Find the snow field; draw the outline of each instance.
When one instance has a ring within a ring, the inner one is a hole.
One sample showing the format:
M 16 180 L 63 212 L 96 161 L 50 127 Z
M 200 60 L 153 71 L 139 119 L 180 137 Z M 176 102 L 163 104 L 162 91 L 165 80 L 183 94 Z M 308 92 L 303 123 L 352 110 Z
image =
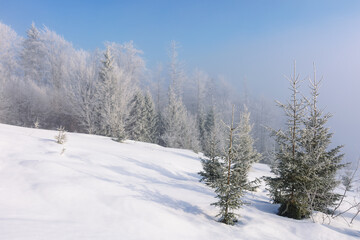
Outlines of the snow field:
M 119 143 L 105 137 L 82 134 L 68 133 L 68 141 L 63 145 L 57 144 L 54 139 L 56 131 L 23 128 L 0 124 L 0 239 L 145 239 L 222 239 L 360 239 L 360 222 L 358 218 L 350 228 L 343 219 L 339 218 L 332 221 L 330 225 L 322 224 L 320 215 L 316 217 L 317 222 L 313 223 L 310 219 L 300 221 L 277 216 L 277 205 L 270 204 L 264 184 L 254 193 L 247 194 L 246 199 L 250 204 L 239 211 L 240 221 L 234 226 L 229 226 L 216 222 L 217 209 L 209 204 L 215 201 L 213 191 L 200 182 L 197 174 L 201 169 L 199 155 L 191 151 L 165 148 L 152 144 L 130 141 Z M 250 179 L 270 174 L 268 165 L 255 164 L 250 174 Z M 349 200 L 353 196 L 356 192 L 350 192 Z M 351 212 L 344 217 L 351 218 Z

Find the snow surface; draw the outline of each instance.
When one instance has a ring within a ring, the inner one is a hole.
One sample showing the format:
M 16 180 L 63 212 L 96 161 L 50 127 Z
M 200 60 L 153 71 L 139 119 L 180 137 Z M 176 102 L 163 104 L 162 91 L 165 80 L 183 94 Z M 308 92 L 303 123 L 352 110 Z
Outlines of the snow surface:
M 330 225 L 323 224 L 320 216 L 315 224 L 310 220 L 293 220 L 275 215 L 278 205 L 270 204 L 264 184 L 256 193 L 248 194 L 245 198 L 250 204 L 239 211 L 241 218 L 235 226 L 227 226 L 216 221 L 217 209 L 209 204 L 215 201 L 213 191 L 198 181 L 199 177 L 196 173 L 202 169 L 198 154 L 187 150 L 171 149 L 152 144 L 130 141 L 119 143 L 105 137 L 82 134 L 68 133 L 68 141 L 63 145 L 57 144 L 54 139 L 56 131 L 23 128 L 0 124 L 0 239 L 43 239 L 50 240 L 63 239 L 130 239 L 176 240 L 201 239 L 288 239 L 360 239 L 360 222 L 358 218 L 351 227 L 341 218 L 334 219 Z M 251 178 L 269 175 L 269 167 L 262 164 L 255 164 L 251 173 Z M 349 220 L 350 213 L 344 216 Z

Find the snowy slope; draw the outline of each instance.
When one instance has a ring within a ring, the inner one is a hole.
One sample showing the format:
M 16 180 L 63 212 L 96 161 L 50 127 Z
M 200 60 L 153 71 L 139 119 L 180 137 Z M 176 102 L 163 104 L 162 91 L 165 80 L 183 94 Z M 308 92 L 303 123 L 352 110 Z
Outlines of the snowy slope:
M 215 201 L 213 191 L 199 182 L 197 172 L 202 168 L 197 154 L 186 150 L 170 149 L 151 144 L 129 141 L 118 143 L 104 137 L 81 134 L 68 133 L 68 141 L 64 146 L 54 142 L 55 131 L 29 129 L 0 124 L 0 239 L 77 239 L 157 239 L 208 239 L 345 239 L 360 239 L 360 221 L 356 220 L 351 228 L 340 218 L 329 225 L 304 220 L 300 221 L 280 217 L 275 214 L 277 206 L 270 204 L 264 185 L 255 193 L 247 195 L 247 200 L 252 204 L 240 210 L 241 220 L 236 226 L 229 226 L 216 222 L 217 209 L 209 205 Z M 270 174 L 268 166 L 256 163 L 251 173 L 252 178 Z

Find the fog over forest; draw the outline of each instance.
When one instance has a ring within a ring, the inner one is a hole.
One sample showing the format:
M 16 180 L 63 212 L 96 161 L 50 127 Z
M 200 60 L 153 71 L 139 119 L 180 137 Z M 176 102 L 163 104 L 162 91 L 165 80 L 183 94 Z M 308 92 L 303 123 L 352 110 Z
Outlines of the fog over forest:
M 345 161 L 355 161 L 360 155 L 360 112 L 357 106 L 360 101 L 358 91 L 360 87 L 360 63 L 359 2 L 350 1 L 340 6 L 334 1 L 287 3 L 276 0 L 273 4 L 262 2 L 244 5 L 230 1 L 220 6 L 199 1 L 195 3 L 175 4 L 162 3 L 165 8 L 144 3 L 138 5 L 106 2 L 96 10 L 86 11 L 93 5 L 74 4 L 66 2 L 49 5 L 45 3 L 17 5 L 13 3 L 2 4 L 0 11 L 0 54 L 2 82 L 19 81 L 16 86 L 3 84 L 7 89 L 8 99 L 13 99 L 1 111 L 28 98 L 32 105 L 20 105 L 30 112 L 24 117 L 24 110 L 18 109 L 10 115 L 2 115 L 2 122 L 31 127 L 37 118 L 48 117 L 41 125 L 47 128 L 55 128 L 59 125 L 64 125 L 70 130 L 86 132 L 73 105 L 75 101 L 70 96 L 76 97 L 81 88 L 75 84 L 84 79 L 98 78 L 106 49 L 110 47 L 119 67 L 120 74 L 125 74 L 127 81 L 132 82 L 130 95 L 124 95 L 123 103 L 130 102 L 137 89 L 150 92 L 156 108 L 165 111 L 169 87 L 178 78 L 177 94 L 181 98 L 194 123 L 201 103 L 205 112 L 216 102 L 218 115 L 229 121 L 232 103 L 240 110 L 245 103 L 250 110 L 257 147 L 261 152 L 268 152 L 274 145 L 264 126 L 283 127 L 282 113 L 276 106 L 275 100 L 286 102 L 290 94 L 285 76 L 291 77 L 295 60 L 299 77 L 304 80 L 301 88 L 303 95 L 308 95 L 308 78 L 313 76 L 313 64 L 315 63 L 318 78 L 323 78 L 318 104 L 333 115 L 328 124 L 334 134 L 333 146 L 344 144 Z M 46 57 L 38 55 L 39 62 L 47 59 L 37 73 L 26 73 L 33 56 L 24 64 L 23 49 L 32 21 L 41 36 Z M 42 81 L 35 83 L 20 82 L 31 74 L 42 74 Z M 67 93 L 54 93 L 55 89 L 64 87 Z M 122 105 L 125 116 L 131 110 Z M 79 126 L 69 126 L 75 118 Z M 49 101 L 48 97 L 57 95 L 58 99 Z M 176 68 L 176 77 L 171 76 L 171 70 Z M 25 87 L 20 95 L 13 93 Z M 60 109 L 73 109 L 59 113 Z M 53 11 L 52 19 L 47 15 Z M 58 111 L 51 104 L 58 106 Z M 12 11 L 16 5 L 17 11 Z
M 228 0 L 220 1 L 198 0 L 110 0 L 96 1 L 0 0 L 0 213 L 0 238 L 9 239 L 188 239 L 232 239 L 343 239 L 360 239 L 360 93 L 360 0 L 310 0 Z

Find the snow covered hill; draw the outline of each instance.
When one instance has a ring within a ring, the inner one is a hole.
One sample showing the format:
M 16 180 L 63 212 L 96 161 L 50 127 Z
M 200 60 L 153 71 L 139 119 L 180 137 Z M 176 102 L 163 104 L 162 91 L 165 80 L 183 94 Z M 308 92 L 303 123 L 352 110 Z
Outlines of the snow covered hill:
M 123 239 L 127 240 L 138 239 L 170 240 L 213 239 L 360 239 L 360 223 L 358 219 L 350 228 L 341 217 L 332 221 L 330 225 L 322 224 L 320 217 L 316 224 L 309 220 L 293 220 L 275 215 L 278 206 L 270 204 L 264 185 L 256 193 L 248 194 L 245 198 L 252 204 L 240 210 L 241 220 L 234 226 L 229 226 L 216 222 L 217 209 L 209 204 L 215 201 L 213 191 L 200 182 L 197 173 L 201 168 L 198 154 L 186 150 L 170 149 L 151 144 L 129 141 L 118 143 L 106 137 L 72 133 L 68 133 L 68 141 L 63 145 L 57 144 L 54 139 L 57 131 L 52 131 L 23 128 L 0 124 L 0 239 L 8 240 L 17 239 L 75 239 L 102 239 Z M 268 166 L 256 163 L 251 173 L 252 178 L 270 174 Z

